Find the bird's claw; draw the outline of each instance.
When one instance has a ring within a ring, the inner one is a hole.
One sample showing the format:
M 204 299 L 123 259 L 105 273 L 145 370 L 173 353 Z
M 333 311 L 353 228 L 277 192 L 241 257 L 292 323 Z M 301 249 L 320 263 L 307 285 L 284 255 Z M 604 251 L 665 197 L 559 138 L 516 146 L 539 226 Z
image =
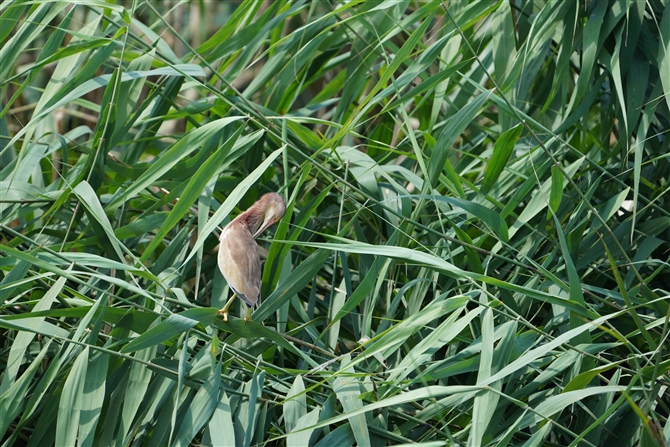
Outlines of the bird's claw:
M 219 310 L 217 313 L 217 315 L 222 317 L 223 321 L 226 322 L 228 321 L 228 314 L 227 310 Z

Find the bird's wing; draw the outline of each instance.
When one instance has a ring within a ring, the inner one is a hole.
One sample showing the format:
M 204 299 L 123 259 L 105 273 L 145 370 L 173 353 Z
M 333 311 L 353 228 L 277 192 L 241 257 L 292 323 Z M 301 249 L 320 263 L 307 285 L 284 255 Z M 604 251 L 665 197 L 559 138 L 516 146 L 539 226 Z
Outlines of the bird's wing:
M 239 223 L 233 222 L 223 230 L 220 240 L 218 259 L 219 268 L 230 286 L 246 303 L 250 307 L 256 305 L 259 300 L 261 277 L 260 259 L 258 254 L 256 242 L 252 237 L 246 226 Z

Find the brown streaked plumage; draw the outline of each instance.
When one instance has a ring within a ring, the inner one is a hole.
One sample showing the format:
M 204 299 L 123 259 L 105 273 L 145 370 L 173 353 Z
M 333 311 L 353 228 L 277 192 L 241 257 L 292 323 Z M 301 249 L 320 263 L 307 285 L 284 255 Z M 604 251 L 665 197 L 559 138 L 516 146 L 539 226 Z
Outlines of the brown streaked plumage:
M 285 213 L 285 201 L 278 193 L 267 193 L 246 211 L 238 216 L 225 227 L 221 234 L 218 256 L 218 266 L 233 292 L 233 295 L 219 312 L 227 322 L 228 309 L 237 295 L 245 302 L 248 308 L 245 320 L 251 320 L 251 308 L 259 304 L 259 299 L 261 280 L 261 268 L 258 248 L 255 239 L 269 227 L 279 221 Z

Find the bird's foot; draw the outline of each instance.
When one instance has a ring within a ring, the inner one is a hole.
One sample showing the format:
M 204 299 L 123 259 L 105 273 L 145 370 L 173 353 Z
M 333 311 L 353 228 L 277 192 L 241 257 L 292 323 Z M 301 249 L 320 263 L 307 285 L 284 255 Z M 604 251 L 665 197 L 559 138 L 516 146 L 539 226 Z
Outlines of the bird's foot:
M 237 295 L 235 292 L 232 297 L 228 300 L 222 309 L 217 312 L 217 315 L 221 315 L 223 319 L 224 323 L 228 321 L 228 310 L 232 303 L 235 299 Z

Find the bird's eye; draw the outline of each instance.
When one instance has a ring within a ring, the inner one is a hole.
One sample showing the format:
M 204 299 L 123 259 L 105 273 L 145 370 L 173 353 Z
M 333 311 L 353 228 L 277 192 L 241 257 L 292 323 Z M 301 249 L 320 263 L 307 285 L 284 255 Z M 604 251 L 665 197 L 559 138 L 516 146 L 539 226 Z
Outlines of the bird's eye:
M 276 218 L 275 216 L 273 219 L 274 222 L 277 222 L 278 220 L 277 216 Z

